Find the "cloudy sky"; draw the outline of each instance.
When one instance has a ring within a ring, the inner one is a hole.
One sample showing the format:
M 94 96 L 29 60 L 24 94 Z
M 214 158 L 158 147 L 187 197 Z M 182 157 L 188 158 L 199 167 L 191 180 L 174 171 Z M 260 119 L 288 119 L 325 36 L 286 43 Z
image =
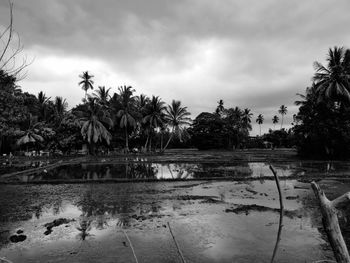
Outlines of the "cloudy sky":
M 132 85 L 139 94 L 158 95 L 169 104 L 172 99 L 181 100 L 195 118 L 202 111 L 213 112 L 218 101 L 223 98 L 226 107 L 251 108 L 254 114 L 254 124 L 257 115 L 261 113 L 265 118 L 263 132 L 272 127 L 271 120 L 282 103 L 288 107 L 287 123 L 292 122 L 292 116 L 297 110 L 293 103 L 297 98 L 295 94 L 304 91 L 311 81 L 314 60 L 324 62 L 328 48 L 336 45 L 349 47 L 350 0 L 304 0 L 247 0 L 243 1 L 233 0 L 220 1 L 206 0 L 100 0 L 14 0 L 14 27 L 21 37 L 27 57 L 35 59 L 28 69 L 28 76 L 19 83 L 24 91 L 36 93 L 42 90 L 50 97 L 64 96 L 71 107 L 80 102 L 84 93 L 78 85 L 78 75 L 87 70 L 93 74 L 96 87 L 104 85 L 116 92 L 119 85 Z M 9 5 L 7 0 L 0 0 L 0 30 L 9 23 Z M 253 128 L 253 135 L 259 132 L 256 123 Z

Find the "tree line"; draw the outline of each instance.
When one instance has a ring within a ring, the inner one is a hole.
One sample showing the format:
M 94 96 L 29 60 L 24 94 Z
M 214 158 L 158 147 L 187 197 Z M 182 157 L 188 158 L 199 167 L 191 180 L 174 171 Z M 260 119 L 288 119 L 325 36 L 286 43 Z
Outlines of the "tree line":
M 226 108 L 222 99 L 213 113 L 202 112 L 191 122 L 189 110 L 178 101 L 174 100 L 168 105 L 158 96 L 135 95 L 135 89 L 129 86 L 120 86 L 117 92 L 112 93 L 111 89 L 103 86 L 94 87 L 94 76 L 85 71 L 80 76 L 79 84 L 84 91 L 84 97 L 81 103 L 69 110 L 66 100 L 61 97 L 49 98 L 42 91 L 36 96 L 27 92 L 23 92 L 16 82 L 25 77 L 25 70 L 29 64 L 25 58 L 21 64 L 16 64 L 16 58 L 22 50 L 20 38 L 13 29 L 13 5 L 10 3 L 10 23 L 0 34 L 0 42 L 3 46 L 0 52 L 0 153 L 6 153 L 19 149 L 42 149 L 67 153 L 75 149 L 81 149 L 82 144 L 88 144 L 90 154 L 122 147 L 126 153 L 135 147 L 143 151 L 153 151 L 157 148 L 161 153 L 169 146 L 196 147 L 200 149 L 224 149 L 255 147 L 266 147 L 265 142 L 278 146 L 296 147 L 300 155 L 311 157 L 348 157 L 350 153 L 350 50 L 342 47 L 329 48 L 326 65 L 315 61 L 311 85 L 306 88 L 305 94 L 296 94 L 301 98 L 294 103 L 299 107 L 298 113 L 293 116 L 293 127 L 287 130 L 283 128 L 284 117 L 288 111 L 284 104 L 278 110 L 280 117 L 276 115 L 271 119 L 274 126 L 267 134 L 261 134 L 261 126 L 264 122 L 264 116 L 260 113 L 255 120 L 259 127 L 259 136 L 253 138 L 249 136 L 253 114 L 249 108 L 242 109 L 238 107 Z M 280 130 L 276 130 L 276 125 L 281 120 Z
M 96 154 L 99 148 L 104 150 L 117 148 L 124 144 L 124 152 L 130 152 L 129 140 L 132 139 L 132 147 L 151 152 L 156 146 L 162 152 L 166 149 L 173 138 L 182 138 L 186 132 L 186 127 L 190 125 L 190 114 L 180 101 L 173 100 L 168 106 L 159 96 L 149 97 L 143 94 L 137 96 L 134 89 L 130 86 L 122 86 L 118 88 L 118 92 L 111 93 L 111 89 L 100 86 L 94 90 L 93 76 L 86 71 L 79 76 L 82 80 L 78 83 L 84 91 L 84 97 L 81 103 L 70 110 L 67 110 L 68 105 L 65 99 L 58 97 L 52 99 L 41 92 L 36 96 L 20 90 L 16 83 L 16 78 L 7 75 L 4 71 L 0 71 L 1 98 L 0 129 L 1 140 L 3 145 L 2 150 L 14 149 L 21 146 L 40 149 L 58 150 L 66 153 L 73 149 L 79 149 L 85 142 L 89 147 L 90 154 Z M 89 95 L 88 90 L 93 90 Z M 157 138 L 157 144 L 153 144 Z

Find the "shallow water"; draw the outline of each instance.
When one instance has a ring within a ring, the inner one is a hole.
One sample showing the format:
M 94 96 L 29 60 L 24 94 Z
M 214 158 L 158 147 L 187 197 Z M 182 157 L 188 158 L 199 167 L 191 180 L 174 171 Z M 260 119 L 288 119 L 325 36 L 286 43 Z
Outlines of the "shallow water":
M 217 181 L 166 182 L 109 184 L 7 185 L 0 185 L 0 257 L 5 257 L 15 262 L 133 262 L 133 257 L 130 246 L 124 233 L 128 234 L 140 262 L 181 262 L 168 227 L 169 223 L 182 252 L 188 262 L 269 262 L 275 244 L 279 219 L 279 206 L 277 190 L 273 180 L 256 180 L 247 182 Z M 321 219 L 309 184 L 281 178 L 281 182 L 284 198 L 285 213 L 281 239 L 275 262 L 311 262 L 324 259 L 333 259 L 332 253 L 322 229 Z M 331 180 L 324 180 L 319 183 L 331 199 L 349 190 L 350 185 Z M 24 242 L 12 243 L 9 238 L 21 229 L 27 238 Z M 47 224 L 61 218 L 69 221 L 51 228 L 53 232 L 47 233 Z M 343 229 L 347 234 L 346 221 L 348 214 L 344 213 L 342 224 Z M 345 234 L 346 240 L 349 241 L 350 235 Z
M 142 161 L 119 163 L 87 163 L 72 165 L 62 165 L 55 168 L 29 174 L 12 176 L 0 175 L 0 182 L 26 183 L 41 182 L 74 182 L 120 180 L 160 180 L 164 179 L 169 180 L 173 179 L 177 180 L 232 177 L 233 178 L 247 178 L 274 177 L 267 162 L 229 162 L 207 163 L 203 162 L 197 163 L 167 163 L 147 162 L 147 159 Z M 273 164 L 277 172 L 280 177 L 328 177 L 337 176 L 343 177 L 350 176 L 350 163 L 344 162 L 310 162 L 301 161 L 297 162 L 279 162 Z M 31 163 L 21 164 L 22 170 L 26 167 L 40 167 L 46 163 Z M 15 169 L 16 165 L 13 166 L 11 171 Z M 3 167 L 2 172 L 7 167 Z

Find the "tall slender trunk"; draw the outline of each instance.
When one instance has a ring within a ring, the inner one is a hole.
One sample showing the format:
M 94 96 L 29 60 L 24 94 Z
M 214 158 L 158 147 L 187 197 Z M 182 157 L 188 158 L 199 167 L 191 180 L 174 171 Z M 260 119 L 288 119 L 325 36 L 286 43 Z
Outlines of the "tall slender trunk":
M 161 136 L 160 145 L 160 152 L 162 150 L 163 146 L 163 132 L 161 132 Z
M 170 136 L 166 144 L 162 150 L 160 151 L 163 152 L 164 152 L 167 147 L 172 139 L 174 131 L 174 128 L 173 128 Z
M 147 146 L 149 139 L 149 135 L 148 133 L 147 137 L 144 147 L 144 148 L 147 152 Z
M 259 124 L 260 132 L 260 138 L 261 136 L 261 124 Z
M 149 152 L 153 151 L 152 150 L 152 137 L 150 134 L 149 143 Z
M 283 114 L 281 114 L 282 116 L 281 124 L 281 128 L 282 130 L 283 122 Z

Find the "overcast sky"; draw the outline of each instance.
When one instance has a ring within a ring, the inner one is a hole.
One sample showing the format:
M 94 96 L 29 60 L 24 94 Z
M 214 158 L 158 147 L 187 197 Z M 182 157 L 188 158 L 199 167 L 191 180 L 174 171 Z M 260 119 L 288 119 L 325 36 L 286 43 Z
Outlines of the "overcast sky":
M 95 87 L 104 85 L 116 92 L 119 85 L 132 85 L 139 94 L 158 95 L 169 104 L 172 99 L 181 100 L 195 118 L 202 111 L 213 112 L 219 100 L 223 98 L 225 107 L 251 108 L 254 114 L 253 123 L 260 112 L 265 118 L 263 132 L 272 127 L 271 120 L 282 103 L 288 107 L 287 123 L 292 122 L 292 116 L 297 110 L 293 103 L 297 98 L 296 93 L 303 92 L 310 83 L 313 72 L 313 62 L 317 60 L 324 63 L 328 48 L 336 45 L 348 47 L 350 42 L 350 0 L 315 0 L 311 1 L 289 0 L 246 0 L 242 1 L 184 0 L 102 0 L 14 0 L 14 25 L 25 47 L 24 53 L 35 59 L 28 69 L 28 77 L 19 83 L 23 90 L 36 94 L 42 90 L 50 97 L 63 96 L 72 107 L 81 101 L 84 93 L 78 85 L 78 75 L 87 70 L 95 76 Z M 0 0 L 0 30 L 9 23 L 8 0 Z M 255 123 L 252 134 L 258 133 L 259 128 Z

